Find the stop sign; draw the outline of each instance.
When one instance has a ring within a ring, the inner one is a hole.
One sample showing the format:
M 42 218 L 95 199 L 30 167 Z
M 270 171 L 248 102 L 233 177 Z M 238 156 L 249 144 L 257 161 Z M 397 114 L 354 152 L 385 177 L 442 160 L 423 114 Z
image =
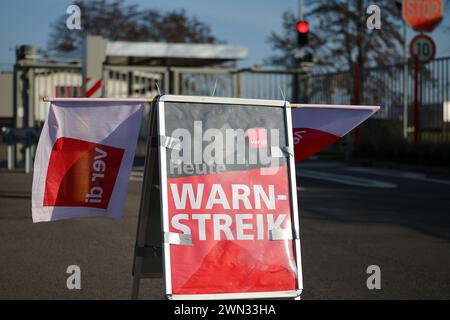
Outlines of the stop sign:
M 413 28 L 418 31 L 426 31 L 431 32 L 441 21 L 443 17 L 443 0 L 403 0 L 402 11 L 403 9 L 403 19 Z

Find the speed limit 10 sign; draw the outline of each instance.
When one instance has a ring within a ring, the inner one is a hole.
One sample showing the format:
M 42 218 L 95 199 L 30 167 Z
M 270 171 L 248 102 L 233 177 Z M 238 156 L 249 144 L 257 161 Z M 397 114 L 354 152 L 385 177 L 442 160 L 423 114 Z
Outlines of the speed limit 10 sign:
M 414 37 L 410 44 L 410 53 L 412 57 L 422 63 L 427 62 L 434 58 L 436 51 L 436 47 L 434 42 L 432 38 L 426 35 L 421 34 Z

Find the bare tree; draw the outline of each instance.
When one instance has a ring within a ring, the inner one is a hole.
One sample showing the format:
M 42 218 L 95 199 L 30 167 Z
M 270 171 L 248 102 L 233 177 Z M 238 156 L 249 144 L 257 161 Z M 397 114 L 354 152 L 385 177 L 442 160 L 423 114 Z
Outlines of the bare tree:
M 81 30 L 68 30 L 66 26 L 67 15 L 60 16 L 52 25 L 53 29 L 49 37 L 48 48 L 50 52 L 68 52 L 78 49 L 82 43 L 85 34 L 100 35 L 110 40 L 177 42 L 194 43 L 214 43 L 218 41 L 212 34 L 209 26 L 194 17 L 188 17 L 184 10 L 175 10 L 164 13 L 151 9 L 141 9 L 136 5 L 127 5 L 124 0 L 78 0 L 73 3 L 81 8 Z
M 450 12 L 450 0 L 446 0 L 445 2 L 444 9 L 444 17 L 447 16 L 449 16 Z M 447 22 L 444 26 L 444 30 L 449 31 L 450 31 L 450 24 Z
M 381 29 L 370 29 L 367 25 L 367 20 L 370 15 L 366 13 L 367 7 L 372 3 L 364 0 L 318 0 L 309 2 L 305 9 L 305 16 L 310 25 L 309 47 L 316 55 L 319 61 L 318 65 L 323 72 L 345 72 L 347 79 L 336 84 L 336 89 L 341 89 L 349 93 L 353 104 L 361 102 L 365 78 L 362 69 L 366 67 L 381 66 L 401 61 L 403 38 L 401 34 L 402 26 L 401 10 L 396 1 L 388 0 L 381 0 L 376 2 L 381 12 Z M 298 19 L 292 12 L 286 11 L 283 16 L 283 35 L 272 33 L 268 39 L 276 53 L 267 60 L 268 63 L 290 67 L 296 67 L 298 64 L 293 57 L 297 49 L 295 25 Z
M 356 63 L 361 67 L 373 65 L 384 65 L 400 58 L 402 41 L 401 28 L 402 24 L 401 13 L 395 1 L 389 0 L 382 0 L 375 2 L 381 8 L 381 30 L 370 30 L 367 26 L 367 18 L 366 9 L 372 3 L 364 0 L 319 0 L 310 2 L 305 9 L 305 16 L 311 27 L 309 46 L 317 55 L 321 65 L 334 70 L 348 70 Z M 297 48 L 295 24 L 298 19 L 292 12 L 286 11 L 283 16 L 283 35 L 272 33 L 268 40 L 272 45 L 276 54 L 268 59 L 267 63 L 289 66 L 295 66 L 294 53 Z

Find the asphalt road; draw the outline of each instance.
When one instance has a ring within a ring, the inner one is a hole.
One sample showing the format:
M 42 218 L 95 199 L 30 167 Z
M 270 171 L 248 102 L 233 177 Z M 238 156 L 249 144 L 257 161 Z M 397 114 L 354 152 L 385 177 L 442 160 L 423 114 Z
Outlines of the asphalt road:
M 450 179 L 409 172 L 361 167 L 350 167 L 335 163 L 309 163 L 300 167 L 298 172 L 304 289 L 303 299 L 450 299 Z M 24 174 L 0 171 L 0 299 L 129 299 L 131 292 L 131 279 L 132 257 L 135 238 L 141 181 L 138 172 L 131 179 L 124 218 L 119 220 L 96 218 L 33 224 L 31 220 L 30 201 L 31 177 Z M 141 297 L 147 299 L 162 299 L 163 284 L 161 279 L 142 280 Z M 66 268 L 73 264 L 81 266 L 82 290 L 68 290 L 66 286 Z M 369 276 L 366 271 L 371 264 L 381 268 L 381 290 L 367 290 L 366 281 Z

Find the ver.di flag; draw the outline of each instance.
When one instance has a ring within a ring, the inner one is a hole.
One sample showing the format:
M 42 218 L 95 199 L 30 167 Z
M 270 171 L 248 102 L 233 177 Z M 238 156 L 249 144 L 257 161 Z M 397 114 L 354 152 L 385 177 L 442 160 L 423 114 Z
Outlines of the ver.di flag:
M 337 141 L 360 124 L 370 117 L 379 110 L 378 106 L 325 105 L 324 105 L 298 104 L 292 111 L 295 161 L 299 162 L 317 153 Z
M 93 101 L 69 100 L 61 101 L 55 100 L 50 105 L 48 116 L 42 130 L 35 157 L 32 193 L 32 212 L 33 222 L 40 222 L 83 217 L 104 216 L 115 218 L 121 218 L 127 192 L 129 177 L 133 162 L 142 115 L 142 104 L 134 102 L 116 101 Z

